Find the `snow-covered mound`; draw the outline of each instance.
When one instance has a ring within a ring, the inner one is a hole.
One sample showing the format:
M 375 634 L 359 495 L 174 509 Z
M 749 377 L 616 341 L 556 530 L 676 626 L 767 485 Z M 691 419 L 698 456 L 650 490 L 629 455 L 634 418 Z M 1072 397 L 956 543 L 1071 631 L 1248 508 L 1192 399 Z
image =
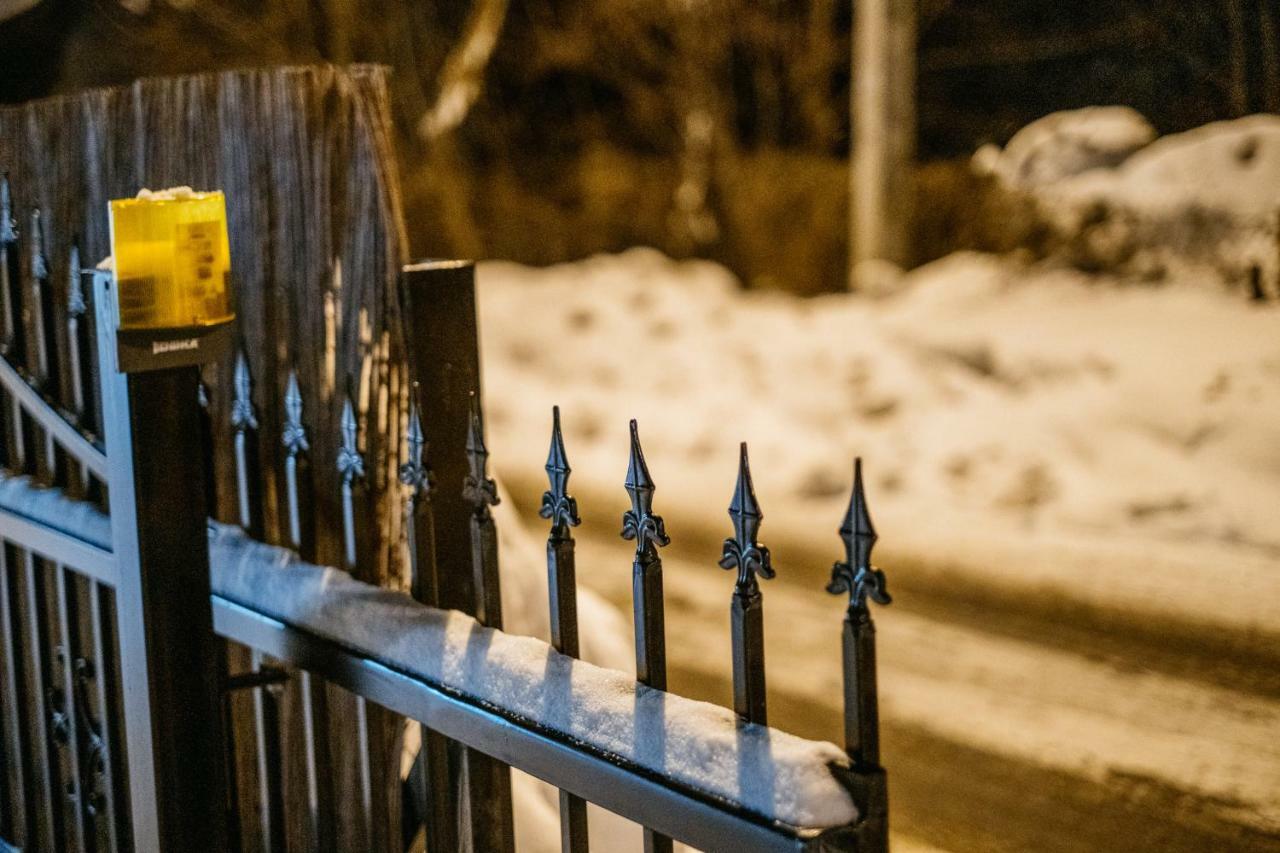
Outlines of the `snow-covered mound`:
M 1280 234 L 1280 116 L 1258 115 L 1216 123 L 1154 140 L 1146 122 L 1130 109 L 1113 107 L 1086 109 L 1052 114 L 1026 127 L 1001 151 L 987 147 L 974 156 L 975 169 L 995 176 L 1007 191 L 1032 200 L 1034 213 L 1051 235 L 1051 247 L 1084 269 L 1131 272 L 1153 281 L 1195 275 L 1203 282 L 1251 286 L 1252 269 L 1258 268 L 1262 292 L 1280 295 L 1277 239 Z
M 1048 184 L 1097 168 L 1116 167 L 1136 151 L 1151 143 L 1156 137 L 1156 131 L 1142 115 L 1128 107 L 1110 106 L 1086 108 L 1050 114 L 1028 125 L 1013 136 L 1003 150 L 988 145 L 977 156 L 986 170 L 1011 186 L 1032 187 Z
M 885 551 L 924 564 L 960 567 L 987 583 L 1252 631 L 1280 631 L 1280 441 L 1280 342 L 1276 311 L 1182 280 L 1157 289 L 1106 287 L 1113 279 L 987 255 L 957 254 L 908 274 L 903 294 L 883 301 L 836 295 L 811 300 L 740 292 L 728 271 L 706 262 L 675 263 L 650 250 L 633 251 L 540 270 L 493 262 L 480 269 L 482 339 L 495 466 L 515 481 L 541 478 L 551 404 L 561 405 L 568 449 L 586 515 L 611 515 L 622 505 L 628 418 L 636 417 L 670 530 L 728 531 L 724 513 L 733 487 L 737 440 L 749 441 L 756 485 L 767 519 L 762 535 L 785 573 L 792 541 L 822 542 L 830 527 L 831 558 L 839 552 L 834 533 L 848 494 L 852 456 L 865 456 L 874 511 Z

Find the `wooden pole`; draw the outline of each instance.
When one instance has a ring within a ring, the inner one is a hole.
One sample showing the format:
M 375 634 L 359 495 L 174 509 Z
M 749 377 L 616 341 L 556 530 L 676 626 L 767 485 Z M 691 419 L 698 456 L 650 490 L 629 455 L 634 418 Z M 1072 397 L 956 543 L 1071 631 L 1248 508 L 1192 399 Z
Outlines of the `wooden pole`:
M 915 0 L 860 0 L 855 4 L 851 104 L 854 148 L 851 180 L 850 289 L 858 288 L 855 278 L 860 263 L 870 260 L 882 260 L 906 267 L 911 261 L 911 231 L 914 193 L 913 178 L 916 127 L 915 112 Z

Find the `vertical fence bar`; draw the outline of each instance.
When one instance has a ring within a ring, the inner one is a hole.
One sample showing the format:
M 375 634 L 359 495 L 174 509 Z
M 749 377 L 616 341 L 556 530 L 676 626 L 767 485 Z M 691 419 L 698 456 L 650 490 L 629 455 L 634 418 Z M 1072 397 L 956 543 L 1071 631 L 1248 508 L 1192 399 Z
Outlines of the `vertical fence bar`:
M 470 522 L 475 616 L 482 625 L 502 630 L 501 592 L 499 581 L 497 533 L 490 507 L 499 503 L 496 484 L 487 474 L 488 452 L 484 442 L 483 423 L 478 392 L 471 391 L 470 418 L 466 444 L 469 472 L 463 484 L 463 497 L 472 507 Z M 514 852 L 514 823 L 511 798 L 510 770 L 508 766 L 473 749 L 467 751 L 468 771 L 470 775 L 470 824 L 473 849 Z
M 13 610 L 13 586 L 10 581 L 10 545 L 0 539 L 0 668 L 0 691 L 0 708 L 3 712 L 3 727 L 5 763 L 5 794 L 7 801 L 3 810 L 8 820 L 4 829 L 15 843 L 21 846 L 31 846 L 27 818 L 31 801 L 26 790 L 27 766 L 25 761 L 19 678 L 19 644 Z
M 561 430 L 559 406 L 554 406 L 552 434 L 546 467 L 550 488 L 543 494 L 539 515 L 551 522 L 547 546 L 547 559 L 551 637 L 553 647 L 563 654 L 576 658 L 579 654 L 576 585 L 575 544 L 570 528 L 580 524 L 576 500 L 567 491 L 571 469 L 568 463 Z M 560 794 L 561 848 L 564 853 L 585 853 L 588 849 L 588 823 L 586 803 L 580 798 L 561 789 Z
M 414 382 L 406 439 L 407 459 L 398 472 L 401 483 L 408 487 L 405 526 L 409 550 L 411 594 L 415 600 L 432 607 L 439 607 L 439 585 L 433 505 L 433 476 L 426 459 L 427 444 L 422 426 L 418 399 L 422 389 Z M 425 827 L 426 850 L 432 852 L 458 850 L 457 806 L 449 780 L 449 740 L 425 726 L 419 726 L 421 746 L 414 763 L 409 788 L 413 795 L 415 815 Z M 413 838 L 405 838 L 406 846 Z
M 116 802 L 115 769 L 112 760 L 111 709 L 110 694 L 108 681 L 110 669 L 108 665 L 109 651 L 103 629 L 102 597 L 105 593 L 95 581 L 89 581 L 89 616 L 92 628 L 93 658 L 96 662 L 94 674 L 97 705 L 99 712 L 99 727 L 95 770 L 101 777 L 103 789 L 101 804 L 98 809 L 96 824 L 99 828 L 99 834 L 106 837 L 108 851 L 115 851 L 120 849 Z
M 88 844 L 85 823 L 85 809 L 89 795 L 83 786 L 82 763 L 85 759 L 80 753 L 82 734 L 80 723 L 84 710 L 79 707 L 79 691 L 77 685 L 76 663 L 78 659 L 71 626 L 72 615 L 75 611 L 69 604 L 67 589 L 67 570 L 62 566 L 54 564 L 51 568 L 55 578 L 56 598 L 56 609 L 59 625 L 59 643 L 58 656 L 62 675 L 59 735 L 67 757 L 68 770 L 64 793 L 70 801 L 71 811 L 68 845 L 79 851 L 86 851 Z
M 774 574 L 769 551 L 756 540 L 763 517 L 754 490 L 749 465 L 747 446 L 744 441 L 740 446 L 740 455 L 738 476 L 729 512 L 734 528 L 734 536 L 725 540 L 719 565 L 725 569 L 736 569 L 738 573 L 730 608 L 732 641 L 734 704 L 735 712 L 746 722 L 767 725 L 767 702 L 764 659 L 763 605 L 757 577 L 772 578 Z
M 307 816 L 312 842 L 316 849 L 330 849 L 333 844 L 332 804 L 320 795 L 322 767 L 329 771 L 327 739 L 316 734 L 328 730 L 327 702 L 323 686 L 316 684 L 307 670 L 301 670 L 296 673 L 299 688 Z M 291 547 L 300 553 L 303 549 L 303 525 L 299 483 L 299 469 L 304 456 L 310 449 L 303 420 L 303 403 L 296 372 L 291 370 L 288 377 L 284 399 L 285 414 L 282 441 L 286 451 L 285 466 L 287 525 Z
M 834 563 L 827 591 L 833 594 L 848 593 L 849 599 L 842 634 L 846 750 L 852 760 L 861 789 L 854 791 L 861 817 L 859 828 L 859 850 L 888 851 L 887 785 L 884 770 L 880 767 L 878 701 L 876 670 L 875 629 L 867 599 L 882 605 L 891 603 L 883 572 L 871 565 L 871 553 L 878 537 L 870 517 L 864 491 L 860 457 L 854 464 L 854 482 L 850 501 L 840 532 L 845 548 L 845 560 Z
M 666 690 L 665 626 L 662 563 L 656 547 L 670 544 L 663 518 L 652 511 L 655 486 L 650 476 L 638 436 L 637 422 L 633 419 L 630 423 L 630 454 L 625 486 L 633 507 L 623 514 L 621 536 L 636 543 L 633 565 L 633 598 L 637 680 L 648 687 Z M 644 848 L 647 853 L 671 853 L 673 840 L 652 830 L 644 828 Z
M 226 798 L 218 648 L 212 625 L 203 460 L 197 396 L 198 369 L 191 367 L 125 375 L 117 371 L 114 315 L 110 276 L 95 276 L 94 300 L 110 493 L 113 552 L 120 572 L 115 604 L 133 845 L 141 851 L 220 850 L 227 849 Z
M 365 477 L 364 461 L 358 449 L 358 425 L 352 398 L 349 393 L 344 399 L 340 422 L 341 442 L 336 462 L 338 471 L 342 479 L 341 492 L 341 506 L 343 525 L 344 568 L 350 572 L 356 568 L 358 555 L 358 533 L 355 522 L 354 493 L 355 484 Z M 374 850 L 375 836 L 368 711 L 365 699 L 358 695 L 354 697 L 357 734 L 358 781 L 364 833 L 368 849 Z
M 49 728 L 50 715 L 47 700 L 50 691 L 49 680 L 48 648 L 44 634 L 45 611 L 39 565 L 31 550 L 22 549 L 24 606 L 19 622 L 26 627 L 26 681 L 31 704 L 29 711 L 31 742 L 31 759 L 34 770 L 34 779 L 37 847 L 51 850 L 60 849 L 61 840 L 57 818 L 60 810 L 60 803 L 56 798 L 56 773 L 52 757 L 53 747 L 52 734 Z
M 279 702 L 278 692 L 274 685 L 259 685 L 252 688 L 255 752 L 257 772 L 260 828 L 265 849 L 272 851 L 284 850 L 284 817 Z M 238 515 L 241 527 L 251 535 L 260 529 L 261 514 L 255 498 L 259 495 L 252 474 L 257 470 L 255 432 L 259 426 L 252 398 L 252 378 L 245 353 L 241 348 L 236 355 L 232 375 L 233 396 L 231 419 L 233 430 Z M 250 653 L 250 667 L 255 674 L 263 671 L 264 657 L 253 649 Z

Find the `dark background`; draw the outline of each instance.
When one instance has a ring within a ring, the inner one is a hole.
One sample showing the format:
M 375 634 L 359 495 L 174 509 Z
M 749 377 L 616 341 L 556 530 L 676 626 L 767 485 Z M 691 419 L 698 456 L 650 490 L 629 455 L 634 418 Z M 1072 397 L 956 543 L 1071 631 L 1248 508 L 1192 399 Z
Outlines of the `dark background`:
M 106 0 L 48 0 L 0 26 L 0 99 L 11 102 L 144 76 L 276 63 L 374 61 L 391 65 L 410 237 L 417 254 L 507 258 L 539 265 L 644 243 L 678 257 L 703 256 L 727 263 L 748 285 L 814 292 L 841 288 L 846 280 L 851 3 L 840 0 L 737 0 L 696 4 L 603 0 L 510 0 L 493 54 L 478 76 L 478 96 L 456 129 L 427 140 L 415 128 L 440 97 L 439 79 L 479 3 L 370 0 L 357 4 L 324 0 L 195 0 L 127 6 Z M 1050 0 L 920 0 L 918 19 L 918 263 L 960 248 L 1005 249 L 1011 237 L 990 224 L 982 183 L 966 168 L 969 155 L 984 142 L 1002 144 L 1021 127 L 1048 112 L 1094 104 L 1132 105 L 1164 134 L 1280 106 L 1280 0 L 1061 2 Z

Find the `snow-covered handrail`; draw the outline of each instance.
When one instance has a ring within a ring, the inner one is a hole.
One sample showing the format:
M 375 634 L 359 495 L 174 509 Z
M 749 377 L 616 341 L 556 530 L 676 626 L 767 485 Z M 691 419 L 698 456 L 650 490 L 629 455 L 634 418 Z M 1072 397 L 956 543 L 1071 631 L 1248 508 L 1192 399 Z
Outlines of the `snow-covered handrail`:
M 237 528 L 212 525 L 210 547 L 216 629 L 225 636 L 307 669 L 552 783 L 653 828 L 699 846 L 733 837 L 742 849 L 806 849 L 853 825 L 859 816 L 842 776 L 850 761 L 834 744 L 805 740 L 768 727 L 742 723 L 727 709 L 637 685 L 633 677 L 561 655 L 544 642 L 488 629 L 462 613 L 427 608 L 401 593 L 361 583 L 340 571 L 307 564 L 290 551 L 251 540 Z

